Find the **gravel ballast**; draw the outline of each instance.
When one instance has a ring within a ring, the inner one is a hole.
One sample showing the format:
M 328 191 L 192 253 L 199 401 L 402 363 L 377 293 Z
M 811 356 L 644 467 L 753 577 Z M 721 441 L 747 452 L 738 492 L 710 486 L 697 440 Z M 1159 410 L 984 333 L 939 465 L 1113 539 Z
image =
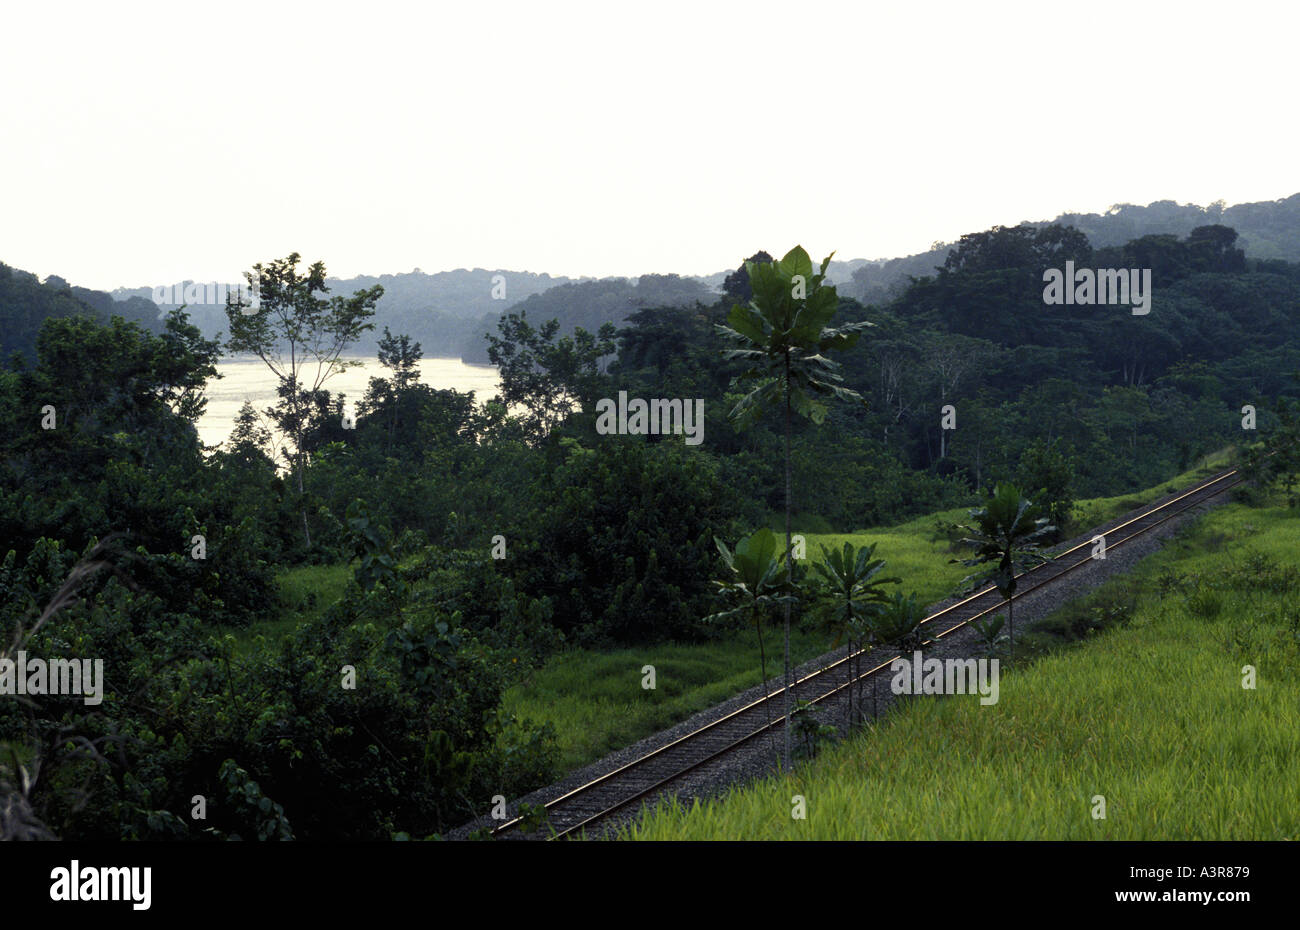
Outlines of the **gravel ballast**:
M 1095 560 L 1038 591 L 1029 592 L 1015 600 L 1017 628 L 1023 630 L 1070 601 L 1092 591 L 1113 576 L 1130 570 L 1148 555 L 1158 550 L 1171 535 L 1212 507 L 1227 501 L 1227 493 L 1201 503 L 1116 548 L 1110 538 L 1105 560 Z M 507 807 L 512 817 L 520 801 L 541 805 L 561 796 L 764 696 L 764 687 L 759 684 L 723 702 L 574 771 L 557 782 L 511 802 Z M 777 772 L 783 740 L 782 728 L 776 727 L 771 734 L 756 738 L 740 750 L 708 763 L 673 782 L 669 791 L 683 801 L 714 796 L 732 786 Z M 983 656 L 979 635 L 967 625 L 924 649 L 927 659 Z M 1061 551 L 1086 542 L 1176 496 L 1183 491 L 1163 497 L 1056 546 L 1052 551 Z M 846 715 L 845 696 L 821 702 L 823 722 L 841 727 Z M 601 823 L 596 832 L 605 837 L 640 814 L 640 802 Z M 847 655 L 847 646 L 805 662 L 796 669 L 796 679 Z M 874 677 L 878 712 L 883 715 L 896 699 L 889 689 L 887 674 Z M 447 839 L 464 839 L 477 829 L 496 826 L 486 809 L 483 816 L 446 834 Z M 890 660 L 897 652 L 878 649 L 866 655 L 862 669 Z M 863 685 L 860 701 L 864 715 L 871 715 L 870 685 Z M 955 596 L 928 607 L 927 616 L 962 599 Z M 779 691 L 783 683 L 780 675 L 767 682 L 768 692 Z M 643 804 L 652 808 L 665 794 Z

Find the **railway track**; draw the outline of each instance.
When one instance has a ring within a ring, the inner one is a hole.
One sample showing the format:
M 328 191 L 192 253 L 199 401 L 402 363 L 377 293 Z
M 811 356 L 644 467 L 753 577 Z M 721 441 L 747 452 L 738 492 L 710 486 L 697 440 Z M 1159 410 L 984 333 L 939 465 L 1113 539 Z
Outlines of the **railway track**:
M 783 689 L 778 689 L 543 804 L 554 838 L 573 836 L 596 825 L 636 803 L 664 791 L 675 781 L 738 750 L 783 724 Z M 1234 487 L 1244 480 L 1234 468 L 1211 478 L 1084 541 L 1053 555 L 1047 562 L 1019 574 L 1020 586 L 1013 601 L 1046 587 L 1092 562 L 1093 540 L 1101 534 L 1108 553 Z M 834 700 L 851 685 L 887 669 L 897 655 L 886 649 L 887 659 L 855 672 L 854 661 L 878 649 L 865 649 L 847 654 L 799 678 L 792 687 L 793 699 L 816 705 Z M 922 623 L 927 630 L 926 645 L 942 640 L 973 622 L 1004 609 L 1007 603 L 991 585 L 929 615 Z M 520 834 L 521 817 L 502 822 L 491 832 L 494 837 Z

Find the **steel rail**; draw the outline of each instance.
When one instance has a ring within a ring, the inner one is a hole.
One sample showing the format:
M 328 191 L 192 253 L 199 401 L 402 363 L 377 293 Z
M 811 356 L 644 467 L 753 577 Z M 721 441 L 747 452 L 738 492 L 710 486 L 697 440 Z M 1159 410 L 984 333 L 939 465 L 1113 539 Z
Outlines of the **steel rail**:
M 686 742 L 696 740 L 703 734 L 785 694 L 784 688 L 767 694 L 545 803 L 543 808 L 552 810 L 571 798 L 605 784 Z M 1205 495 L 1207 490 L 1238 475 L 1239 469 L 1230 469 L 1127 520 L 1093 536 L 1107 536 L 1150 518 L 1192 497 L 1205 496 L 1169 513 L 1161 519 L 1107 546 L 1108 552 L 1240 483 L 1242 478 Z M 779 719 L 770 721 L 719 749 L 569 827 L 553 833 L 552 839 L 566 836 L 602 819 L 763 734 L 784 721 L 784 713 Z M 1095 559 L 1090 556 L 1062 568 L 1064 557 L 1094 545 L 1091 539 L 1054 554 L 1049 560 L 1016 575 L 1019 580 L 1051 566 L 1060 569 L 1045 580 L 1016 593 L 1011 599 L 998 599 L 995 603 L 924 641 L 922 645 L 930 644 L 985 616 L 1003 610 L 1008 603 L 1048 585 Z M 810 705 L 820 703 L 891 665 L 898 655 L 855 676 L 806 702 Z M 927 616 L 921 623 L 931 623 L 996 592 L 996 586 L 991 585 Z M 793 683 L 792 690 L 821 677 L 872 650 L 860 649 L 810 672 Z M 523 818 L 515 817 L 497 826 L 492 832 L 495 837 L 516 828 Z
M 551 839 L 558 839 L 578 831 L 659 790 L 674 781 L 761 735 L 784 721 L 784 717 L 762 725 L 753 731 L 632 795 L 573 825 L 554 833 Z M 1055 575 L 972 615 L 922 643 L 923 648 L 981 618 L 1004 609 L 1008 603 L 1046 586 L 1095 560 L 1090 556 L 1065 567 Z M 1192 502 L 1106 547 L 1109 552 L 1178 516 L 1203 502 L 1240 484 L 1238 480 L 1197 501 Z M 805 702 L 810 707 L 836 695 L 851 685 L 864 680 L 890 666 L 901 656 L 897 655 Z M 1076 551 L 1084 546 L 1076 546 L 1059 554 L 1063 555 Z M 1157 514 L 1162 507 L 1147 512 L 1147 516 Z M 1130 525 L 1135 521 L 1131 520 L 1112 529 Z M 1216 482 L 1210 482 L 1199 489 L 1203 490 Z M 864 654 L 869 650 L 861 650 L 856 655 Z M 1189 495 L 1180 495 L 1179 501 Z

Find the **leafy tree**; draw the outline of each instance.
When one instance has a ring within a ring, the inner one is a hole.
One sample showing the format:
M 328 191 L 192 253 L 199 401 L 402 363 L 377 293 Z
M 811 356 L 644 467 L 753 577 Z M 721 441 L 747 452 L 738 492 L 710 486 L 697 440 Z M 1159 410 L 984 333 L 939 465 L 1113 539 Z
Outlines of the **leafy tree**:
M 718 592 L 724 599 L 739 602 L 738 606 L 706 617 L 705 622 L 723 621 L 738 616 L 746 616 L 755 627 L 760 647 L 761 673 L 765 699 L 768 695 L 765 650 L 762 628 L 763 615 L 779 604 L 786 604 L 794 600 L 787 567 L 783 567 L 777 553 L 777 538 L 771 530 L 765 527 L 738 542 L 734 554 L 722 540 L 715 538 L 715 543 L 730 574 L 726 579 L 714 581 Z M 768 724 L 771 720 L 768 708 Z
M 866 633 L 873 645 L 892 646 L 904 652 L 918 650 L 927 638 L 922 625 L 925 616 L 924 608 L 914 592 L 906 596 L 897 593 L 887 596 L 869 618 Z M 876 684 L 873 678 L 873 718 L 878 712 Z
M 666 639 L 697 640 L 709 632 L 700 627 L 712 587 L 700 569 L 714 549 L 714 538 L 732 535 L 735 524 L 735 494 L 724 482 L 714 458 L 676 442 L 646 443 L 638 437 L 610 437 L 587 450 L 571 437 L 562 437 L 557 446 L 562 458 L 520 494 L 537 503 L 515 526 L 496 530 L 512 541 L 509 562 L 519 585 L 533 595 L 553 599 L 557 626 L 587 643 L 647 643 Z
M 1017 472 L 1017 483 L 1022 487 L 1031 488 L 1034 500 L 1044 507 L 1049 521 L 1057 528 L 1064 529 L 1070 520 L 1074 502 L 1072 488 L 1074 470 L 1072 461 L 1055 446 L 1036 439 L 1020 454 Z
M 343 360 L 340 356 L 374 325 L 368 321 L 384 291 L 381 285 L 354 293 L 351 298 L 316 296 L 327 292 L 325 264 L 318 261 L 299 273 L 300 254 L 294 253 L 265 265 L 258 263 L 245 276 L 258 299 L 256 308 L 244 301 L 243 293 L 227 296 L 226 313 L 230 334 L 226 344 L 227 351 L 252 353 L 263 361 L 279 381 L 280 403 L 268 413 L 281 429 L 292 437 L 295 448 L 286 457 L 295 469 L 306 546 L 311 547 L 304 485 L 308 451 L 305 435 L 311 425 L 312 408 L 321 408 L 324 382 L 360 362 Z
M 1187 235 L 1188 248 L 1192 256 L 1192 264 L 1196 271 L 1205 272 L 1238 273 L 1246 271 L 1246 258 L 1243 250 L 1233 247 L 1239 235 L 1236 230 L 1223 225 L 1198 226 Z
M 1253 486 L 1264 490 L 1276 486 L 1283 492 L 1290 508 L 1300 507 L 1300 407 L 1283 399 L 1277 403 L 1278 424 L 1261 441 L 1244 448 L 1242 456 L 1242 471 Z
M 395 437 L 401 428 L 408 427 L 412 412 L 407 402 L 420 378 L 418 367 L 422 354 L 420 343 L 413 343 L 405 334 L 394 337 L 386 326 L 378 346 L 377 357 L 381 365 L 393 371 L 391 379 L 371 378 L 366 395 L 358 405 L 358 418 L 377 416 L 383 421 L 386 434 L 386 452 L 392 452 Z
M 949 403 L 962 384 L 993 364 L 1000 354 L 998 347 L 986 340 L 978 340 L 951 334 L 933 334 L 927 339 L 924 354 L 924 365 L 938 380 L 940 408 Z M 947 431 L 940 429 L 939 460 L 945 459 L 947 451 Z
M 419 380 L 418 364 L 422 356 L 421 347 L 417 341 L 413 343 L 406 334 L 394 337 L 385 325 L 383 336 L 379 342 L 377 358 L 381 365 L 394 371 L 392 381 L 396 391 L 400 393 L 412 384 Z
M 47 449 L 50 438 L 67 437 L 79 441 L 99 443 L 107 435 L 123 432 L 159 453 L 193 441 L 193 426 L 205 409 L 203 390 L 207 379 L 216 375 L 215 361 L 221 353 L 216 343 L 203 338 L 181 310 L 169 315 L 163 335 L 156 336 L 118 317 L 103 326 L 86 317 L 48 319 L 37 340 L 37 367 L 23 376 L 21 392 L 39 407 L 47 403 L 57 408 L 59 425 L 54 437 L 36 435 Z
M 259 458 L 266 458 L 265 450 L 270 448 L 272 436 L 270 431 L 262 422 L 256 410 L 250 402 L 246 400 L 237 415 L 230 439 L 231 452 L 242 460 L 247 461 Z
M 900 333 L 873 340 L 867 353 L 871 361 L 875 402 L 873 406 L 881 429 L 881 441 L 890 445 L 891 430 L 904 425 L 916 406 L 916 396 L 919 392 L 917 374 L 920 368 L 919 349 L 915 339 L 908 335 Z M 901 444 L 897 432 L 893 443 Z
M 600 394 L 599 360 L 614 351 L 616 329 L 612 323 L 604 323 L 595 336 L 581 328 L 557 341 L 559 322 L 554 318 L 537 329 L 527 322 L 526 311 L 504 315 L 498 324 L 500 336 L 489 335 L 489 359 L 499 368 L 502 388 L 500 398 L 508 406 L 520 405 L 527 411 L 526 428 L 533 441 L 539 441 L 573 412 L 575 406 L 593 407 Z
M 835 329 L 827 327 L 838 306 L 835 287 L 823 284 L 831 256 L 826 257 L 816 275 L 807 252 L 797 245 L 777 263 L 746 263 L 754 296 L 748 305 L 735 304 L 728 316 L 728 324 L 718 330 L 734 344 L 724 357 L 743 361 L 747 367 L 737 380 L 742 384 L 757 382 L 757 386 L 741 398 L 729 416 L 743 425 L 753 423 L 766 405 L 779 404 L 784 413 L 785 525 L 788 572 L 794 575 L 791 533 L 792 490 L 790 444 L 793 413 L 797 413 L 820 425 L 828 412 L 823 398 L 833 397 L 861 401 L 859 393 L 843 387 L 838 365 L 825 357 L 824 352 L 850 348 L 870 322 L 857 322 Z M 790 604 L 786 603 L 784 622 L 785 703 L 785 766 L 789 768 L 791 745 L 791 701 L 792 671 L 789 640 Z
M 990 483 L 990 473 L 996 467 L 1006 448 L 1004 433 L 1006 429 L 1006 418 L 999 415 L 998 406 L 990 394 L 983 391 L 961 404 L 959 427 L 954 433 L 949 451 L 953 464 L 960 468 L 968 485 L 980 492 Z
M 846 721 L 849 726 L 853 724 L 854 694 L 861 658 L 855 654 L 855 648 L 868 634 L 870 620 L 887 600 L 883 585 L 902 582 L 898 577 L 878 577 L 885 566 L 885 560 L 873 558 L 877 543 L 857 549 L 849 542 L 845 542 L 841 550 L 822 548 L 822 560 L 813 564 L 812 568 L 820 577 L 821 596 L 826 600 L 831 611 L 831 619 L 837 631 L 836 646 L 842 636 L 848 639 L 848 651 L 852 657 Z
M 953 560 L 969 567 L 989 565 L 988 569 L 967 577 L 964 581 L 972 589 L 991 581 L 1007 602 L 1009 631 L 1012 654 L 1014 658 L 1014 597 L 1017 587 L 1017 571 L 1047 560 L 1035 543 L 1054 529 L 1041 514 L 1041 508 L 1023 496 L 1015 485 L 1000 482 L 995 488 L 993 496 L 984 507 L 969 511 L 972 523 L 961 528 L 967 534 L 963 542 L 971 547 L 974 553 L 970 559 Z
M 1148 391 L 1138 387 L 1112 387 L 1104 388 L 1095 409 L 1096 420 L 1111 440 L 1118 442 L 1127 440 L 1127 453 L 1131 461 L 1136 462 L 1138 458 L 1138 442 L 1156 419 L 1152 410 Z
M 746 303 L 753 298 L 753 291 L 750 284 L 748 267 L 752 263 L 772 263 L 775 259 L 769 254 L 761 250 L 748 259 L 739 267 L 725 278 L 722 287 L 723 293 L 734 302 Z

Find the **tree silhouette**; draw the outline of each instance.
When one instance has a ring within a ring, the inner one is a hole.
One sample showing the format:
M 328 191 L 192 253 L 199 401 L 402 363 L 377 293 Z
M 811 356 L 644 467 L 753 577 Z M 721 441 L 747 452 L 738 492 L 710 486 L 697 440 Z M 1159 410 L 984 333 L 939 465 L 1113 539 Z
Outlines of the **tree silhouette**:
M 754 296 L 748 304 L 736 304 L 727 316 L 728 325 L 716 329 L 735 346 L 723 353 L 725 358 L 743 360 L 748 366 L 735 382 L 758 384 L 731 410 L 730 417 L 742 427 L 754 422 L 766 406 L 779 402 L 784 412 L 785 522 L 787 571 L 794 577 L 791 531 L 792 493 L 790 440 L 794 412 L 820 425 L 828 410 L 822 398 L 838 397 L 862 402 L 860 395 L 843 386 L 838 364 L 827 359 L 823 353 L 850 347 L 871 323 L 859 322 L 835 329 L 827 328 L 839 302 L 834 286 L 823 284 L 831 256 L 826 257 L 816 275 L 807 252 L 797 245 L 777 263 L 745 263 Z M 789 769 L 791 746 L 791 718 L 790 603 L 786 601 L 784 621 L 785 708 L 785 767 Z
M 1047 560 L 1035 543 L 1055 529 L 1042 514 L 1042 508 L 1023 496 L 1014 485 L 1002 483 L 996 486 L 992 498 L 985 507 L 969 511 L 974 524 L 961 527 L 969 535 L 962 541 L 973 547 L 974 557 L 963 560 L 950 560 L 969 566 L 991 565 L 985 571 L 969 576 L 963 582 L 973 588 L 991 581 L 1007 602 L 1011 652 L 1014 659 L 1014 597 L 1017 587 L 1016 571 Z

